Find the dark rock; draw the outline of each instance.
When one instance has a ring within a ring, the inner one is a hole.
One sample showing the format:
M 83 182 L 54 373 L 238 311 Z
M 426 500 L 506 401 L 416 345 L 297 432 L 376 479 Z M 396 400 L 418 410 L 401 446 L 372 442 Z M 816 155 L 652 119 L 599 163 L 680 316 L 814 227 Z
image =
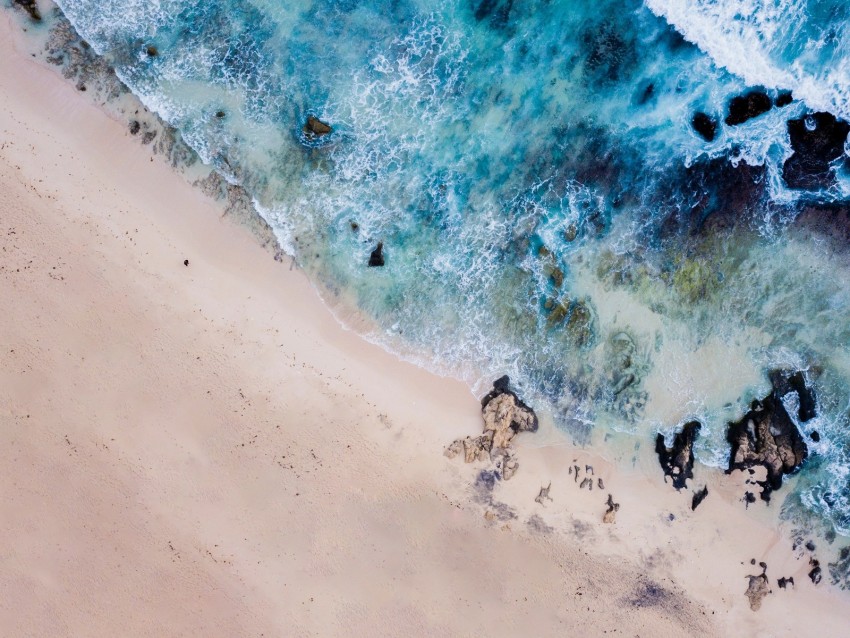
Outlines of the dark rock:
M 725 119 L 725 123 L 731 126 L 738 125 L 765 113 L 770 110 L 772 106 L 771 101 L 767 94 L 763 91 L 755 90 L 747 93 L 741 96 L 736 96 L 729 101 L 728 114 Z
M 369 258 L 368 265 L 370 267 L 382 267 L 385 265 L 385 261 L 383 253 L 383 243 L 379 242 L 376 247 L 371 253 Z
M 751 492 L 746 492 L 744 496 L 744 501 L 747 507 L 751 504 L 756 502 L 756 498 L 754 494 Z
M 189 265 L 189 261 L 188 259 L 184 259 L 183 264 L 188 267 Z
M 835 176 L 830 164 L 843 155 L 845 141 L 850 130 L 850 123 L 838 119 L 829 113 L 819 112 L 788 121 L 787 126 L 794 154 L 785 161 L 783 168 L 783 178 L 790 189 L 816 189 L 830 187 L 835 181 Z
M 799 422 L 806 422 L 816 416 L 816 395 L 813 388 L 808 384 L 803 371 L 792 371 L 775 370 L 770 372 L 769 378 L 774 389 L 782 398 L 791 392 L 797 393 L 799 401 L 798 418 Z
M 778 586 L 782 589 L 786 589 L 787 585 L 794 586 L 794 577 L 782 577 L 778 579 Z
M 154 45 L 150 45 L 146 47 L 146 54 L 150 57 L 154 57 L 158 56 L 159 53 L 157 47 L 153 46 Z
M 686 486 L 687 479 L 693 478 L 693 466 L 694 460 L 693 445 L 702 426 L 699 422 L 693 421 L 684 425 L 681 431 L 675 434 L 672 448 L 667 448 L 662 434 L 657 434 L 655 451 L 658 455 L 661 466 L 665 474 L 665 483 L 667 476 L 671 477 L 673 485 L 678 491 Z
M 303 133 L 307 136 L 312 138 L 315 137 L 321 137 L 332 132 L 332 127 L 326 123 L 313 116 L 309 116 L 306 123 L 303 128 Z
M 36 0 L 13 0 L 13 3 L 21 8 L 28 13 L 31 19 L 39 23 L 42 19 Z
M 137 135 L 139 132 L 141 127 L 139 122 L 136 120 L 131 120 L 129 124 L 129 132 L 133 135 Z
M 813 558 L 809 560 L 812 567 L 808 575 L 812 582 L 816 585 L 820 583 L 822 578 L 822 570 L 819 561 Z
M 813 541 L 810 540 L 806 542 L 805 547 L 808 551 L 813 552 L 815 551 L 816 547 Z
M 772 491 L 780 488 L 785 475 L 795 472 L 802 464 L 808 456 L 808 449 L 802 436 L 786 411 L 781 398 L 787 393 L 785 386 L 778 381 L 789 377 L 772 373 L 771 378 L 775 389 L 762 401 L 754 401 L 749 412 L 738 422 L 729 424 L 727 432 L 727 440 L 730 444 L 730 453 L 727 474 L 737 469 L 749 469 L 759 465 L 765 467 L 767 474 L 766 480 L 758 483 L 762 488 L 761 499 L 768 502 Z M 747 503 L 751 502 L 747 496 Z
M 791 91 L 780 91 L 774 100 L 774 105 L 781 108 L 790 104 L 793 102 L 793 96 Z
M 221 110 L 218 110 L 215 115 L 218 119 L 222 119 L 226 117 L 226 115 L 225 111 Z
M 151 143 L 155 139 L 157 135 L 157 131 L 146 131 L 142 137 L 142 144 L 147 145 Z
M 702 489 L 693 493 L 692 502 L 692 511 L 696 509 L 708 495 L 708 489 L 706 485 Z
M 710 116 L 702 112 L 696 112 L 691 120 L 691 124 L 694 130 L 704 139 L 709 142 L 713 141 L 716 137 L 717 125 L 717 121 Z
M 813 442 L 819 442 L 821 437 L 818 431 L 812 431 L 809 436 Z

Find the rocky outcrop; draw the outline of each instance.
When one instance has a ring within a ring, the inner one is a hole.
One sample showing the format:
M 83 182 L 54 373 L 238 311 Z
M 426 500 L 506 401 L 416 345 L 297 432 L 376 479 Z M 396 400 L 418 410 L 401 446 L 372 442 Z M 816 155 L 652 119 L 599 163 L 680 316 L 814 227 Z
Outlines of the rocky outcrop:
M 693 467 L 694 461 L 693 446 L 701 428 L 701 423 L 694 421 L 684 425 L 681 431 L 675 434 L 672 448 L 667 448 L 663 435 L 659 433 L 656 439 L 656 452 L 665 475 L 665 482 L 668 475 L 671 479 L 673 485 L 678 491 L 686 486 L 687 479 L 693 479 Z
M 713 118 L 705 113 L 701 112 L 696 112 L 691 120 L 691 124 L 694 130 L 705 140 L 709 142 L 713 141 L 715 139 L 717 130 L 717 121 Z
M 732 126 L 738 125 L 763 114 L 770 110 L 772 106 L 771 98 L 764 91 L 754 90 L 743 95 L 734 97 L 729 101 L 728 114 L 725 120 L 726 124 Z
M 794 386 L 797 372 L 791 373 L 777 371 L 770 374 L 774 389 L 764 400 L 752 402 L 750 411 L 738 422 L 728 424 L 727 440 L 730 444 L 729 464 L 727 473 L 737 469 L 747 469 L 762 465 L 767 471 L 767 480 L 756 483 L 762 487 L 761 499 L 769 503 L 771 492 L 780 488 L 785 475 L 795 472 L 809 455 L 807 445 L 787 411 L 782 399 L 790 392 L 797 392 L 800 397 L 800 415 L 810 415 L 808 403 L 809 399 L 803 400 L 804 395 L 810 396 L 813 404 L 815 398 L 801 376 L 803 387 L 798 391 Z
M 835 182 L 835 176 L 830 164 L 844 155 L 844 144 L 850 129 L 850 123 L 838 119 L 830 113 L 820 112 L 788 121 L 787 125 L 791 146 L 794 152 L 783 164 L 783 178 L 790 189 L 816 189 L 828 187 Z
M 383 252 L 383 242 L 378 242 L 377 246 L 370 254 L 368 265 L 370 267 L 383 267 L 385 264 L 385 260 Z
M 481 400 L 484 425 L 482 435 L 456 440 L 446 448 L 445 453 L 449 458 L 455 458 L 462 450 L 466 462 L 491 460 L 500 478 L 507 480 L 513 476 L 519 467 L 511 444 L 514 437 L 520 432 L 535 432 L 538 427 L 538 419 L 533 410 L 523 402 L 519 398 L 510 388 L 509 376 L 504 376 L 494 382 L 493 389 Z
M 332 127 L 328 124 L 320 120 L 314 116 L 309 116 L 303 128 L 303 133 L 309 138 L 315 138 L 324 136 L 332 132 Z

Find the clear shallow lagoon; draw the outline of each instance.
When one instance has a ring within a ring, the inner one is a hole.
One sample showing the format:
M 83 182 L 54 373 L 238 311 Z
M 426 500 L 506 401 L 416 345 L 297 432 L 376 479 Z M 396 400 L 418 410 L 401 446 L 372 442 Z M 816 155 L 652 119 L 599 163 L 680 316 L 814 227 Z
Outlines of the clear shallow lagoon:
M 850 533 L 850 423 L 850 252 L 850 182 L 846 151 L 832 161 L 828 179 L 790 189 L 782 168 L 793 152 L 787 123 L 819 110 L 850 119 L 850 11 L 840 2 L 551 0 L 411 1 L 178 1 L 61 0 L 59 4 L 76 27 L 142 100 L 178 129 L 202 158 L 249 192 L 279 238 L 337 308 L 355 306 L 381 328 L 369 336 L 438 370 L 460 375 L 480 388 L 507 372 L 531 401 L 580 442 L 598 440 L 609 430 L 633 433 L 648 441 L 697 417 L 704 425 L 696 456 L 706 464 L 726 465 L 725 426 L 770 390 L 766 372 L 775 368 L 807 369 L 818 395 L 819 417 L 801 429 L 820 432 L 792 498 L 844 533 Z M 770 104 L 767 111 L 738 125 L 725 124 L 731 98 L 762 89 Z M 313 137 L 302 130 L 309 115 L 331 124 L 332 133 Z M 691 121 L 700 112 L 715 124 L 714 138 L 697 132 Z M 368 268 L 369 254 L 383 241 L 386 266 Z

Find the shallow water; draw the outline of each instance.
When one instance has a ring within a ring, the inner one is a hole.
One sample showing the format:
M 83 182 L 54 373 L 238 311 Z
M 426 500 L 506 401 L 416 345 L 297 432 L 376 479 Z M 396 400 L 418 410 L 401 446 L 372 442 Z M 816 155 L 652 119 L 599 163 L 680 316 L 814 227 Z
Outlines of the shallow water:
M 726 465 L 725 425 L 770 390 L 766 372 L 775 368 L 806 369 L 819 397 L 819 417 L 804 428 L 821 434 L 792 499 L 842 533 L 850 533 L 848 398 L 850 394 L 850 263 L 842 240 L 850 196 L 846 150 L 825 182 L 805 189 L 787 187 L 782 164 L 793 154 L 786 122 L 820 108 L 850 118 L 848 15 L 843 3 L 807 1 L 527 1 L 299 0 L 160 1 L 60 0 L 65 15 L 141 99 L 177 128 L 204 160 L 247 189 L 284 246 L 313 278 L 333 305 L 357 307 L 381 327 L 371 338 L 482 389 L 495 377 L 508 372 L 527 396 L 579 442 L 599 441 L 607 431 L 628 432 L 646 440 L 697 417 L 704 425 L 696 454 L 704 464 Z M 760 86 L 771 100 L 792 89 L 793 100 L 739 125 L 725 125 L 729 99 Z M 697 111 L 716 121 L 716 138 L 707 142 L 690 124 Z M 301 129 L 312 114 L 333 127 L 329 135 L 311 137 Z M 381 240 L 387 264 L 369 269 L 369 254 Z

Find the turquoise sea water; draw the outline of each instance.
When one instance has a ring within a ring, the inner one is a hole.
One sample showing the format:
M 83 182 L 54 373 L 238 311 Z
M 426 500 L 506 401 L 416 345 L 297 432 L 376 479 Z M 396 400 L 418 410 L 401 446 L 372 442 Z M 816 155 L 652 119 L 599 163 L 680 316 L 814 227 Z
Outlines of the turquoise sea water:
M 712 466 L 726 463 L 725 425 L 769 391 L 769 369 L 804 369 L 818 396 L 818 418 L 801 429 L 822 435 L 793 489 L 794 500 L 841 533 L 850 533 L 850 252 L 850 181 L 846 143 L 795 181 L 783 169 L 794 151 L 788 121 L 818 131 L 817 110 L 850 119 L 850 11 L 843 2 L 791 0 L 593 0 L 293 0 L 160 0 L 59 0 L 65 15 L 143 101 L 176 127 L 203 159 L 249 192 L 278 237 L 335 306 L 355 305 L 380 327 L 368 336 L 442 371 L 460 375 L 479 388 L 508 372 L 527 398 L 579 441 L 597 440 L 610 429 L 649 439 L 697 417 L 704 423 L 697 458 Z M 732 98 L 763 90 L 769 109 L 740 124 L 725 124 Z M 302 128 L 310 115 L 332 125 L 331 134 L 311 137 Z M 697 112 L 715 124 L 713 140 L 692 125 Z M 382 241 L 386 263 L 381 269 L 366 266 L 377 243 Z

